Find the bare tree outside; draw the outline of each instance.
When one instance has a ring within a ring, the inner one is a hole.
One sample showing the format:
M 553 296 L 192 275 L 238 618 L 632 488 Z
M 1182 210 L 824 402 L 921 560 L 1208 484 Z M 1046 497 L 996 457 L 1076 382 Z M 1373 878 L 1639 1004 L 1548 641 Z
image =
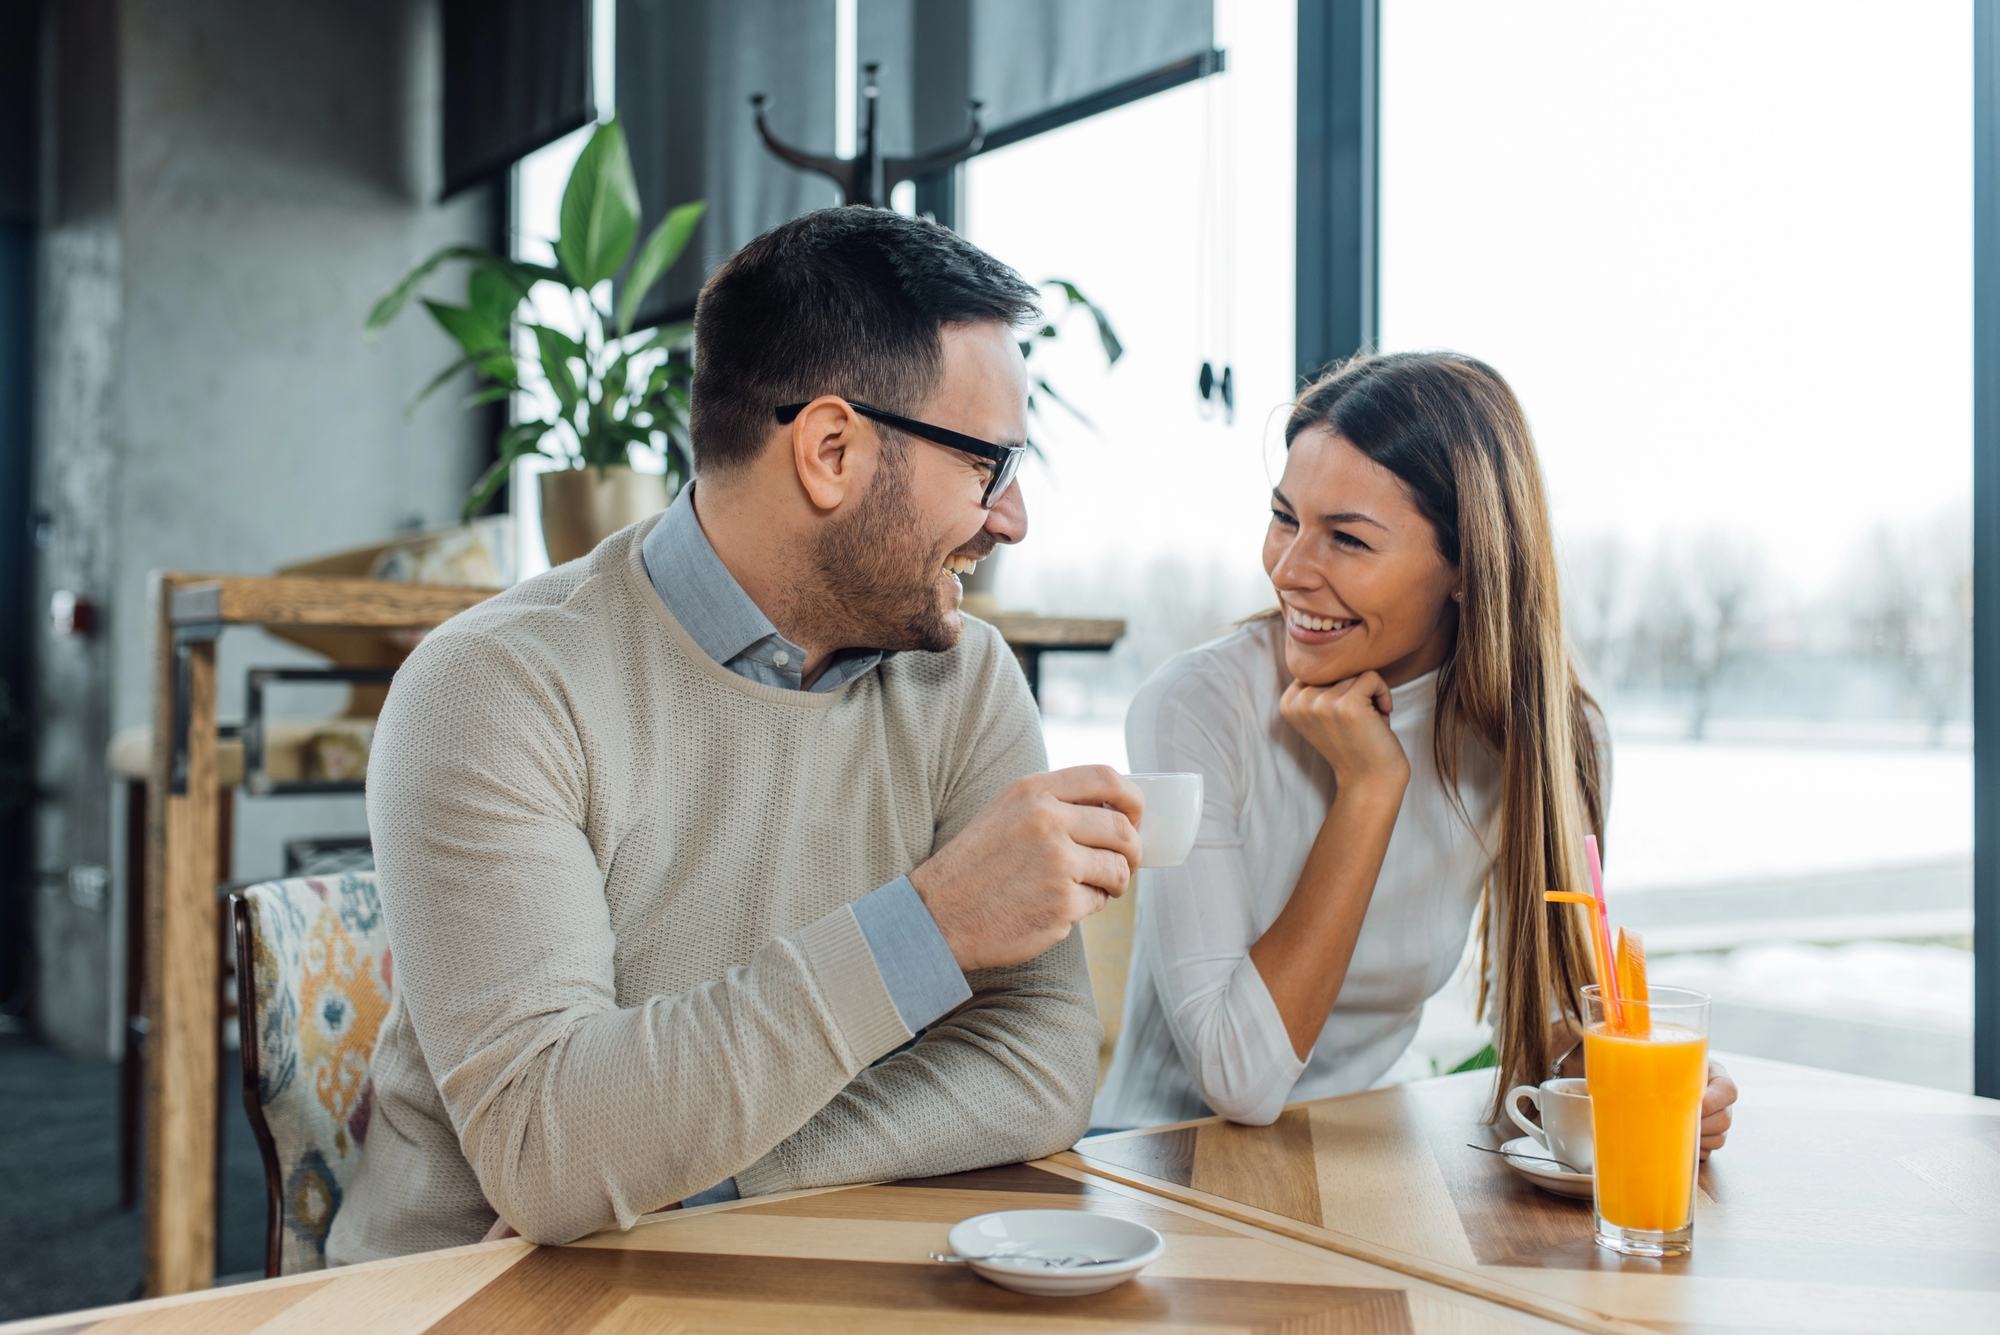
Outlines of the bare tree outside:
M 1967 708 L 1971 671 L 1972 599 L 1972 556 L 1968 515 L 1957 506 L 1928 523 L 1898 528 L 1876 528 L 1851 567 L 1848 584 L 1855 649 L 1893 672 L 1908 700 L 1920 708 L 1931 729 L 1931 745 L 1942 745 L 1946 723 Z
M 1761 542 L 1750 534 L 1717 530 L 1661 542 L 1647 552 L 1619 532 L 1585 533 L 1565 541 L 1562 607 L 1583 674 L 1607 711 L 1652 730 L 1664 725 L 1693 741 L 1709 739 L 1721 720 L 1923 720 L 1933 745 L 1969 713 L 1971 572 L 1968 509 L 1962 504 L 1928 521 L 1879 530 L 1857 541 L 1833 595 L 1807 600 L 1778 578 Z M 1044 663 L 1063 712 L 1122 713 L 1123 701 L 1166 658 L 1227 630 L 1236 619 L 1272 605 L 1274 597 L 1252 558 L 1233 563 L 1164 556 L 1134 563 L 1116 560 L 1003 580 L 1002 601 L 1054 614 L 1125 616 L 1128 637 L 1108 656 L 1056 655 Z
M 1127 620 L 1127 633 L 1111 654 L 1056 654 L 1043 661 L 1048 680 L 1068 683 L 1057 694 L 1080 688 L 1100 709 L 1116 701 L 1116 714 L 1122 716 L 1125 701 L 1156 668 L 1175 654 L 1227 633 L 1239 619 L 1276 606 L 1276 597 L 1252 556 L 1242 563 L 1197 562 L 1169 554 L 1138 563 L 1113 558 L 1080 569 L 1036 572 L 1023 580 L 1002 572 L 999 594 L 1003 605 L 1030 607 L 1047 615 L 1120 616 Z
M 1684 688 L 1693 671 L 1696 631 L 1687 565 L 1677 550 L 1663 542 L 1655 549 L 1637 575 L 1633 612 L 1624 639 L 1621 685 L 1670 691 Z
M 1621 534 L 1589 534 L 1568 542 L 1564 564 L 1564 613 L 1582 670 L 1609 710 L 1674 716 L 1687 739 L 1703 740 L 1722 717 L 1825 719 L 1924 719 L 1933 744 L 1969 714 L 1972 665 L 1972 560 L 1964 505 L 1925 522 L 1881 530 L 1856 542 L 1834 595 L 1806 601 L 1777 577 L 1762 544 L 1747 534 L 1713 532 L 1640 552 Z
M 1711 532 L 1697 539 L 1688 560 L 1692 636 L 1690 650 L 1693 703 L 1689 723 L 1689 738 L 1700 741 L 1706 734 L 1718 678 L 1730 668 L 1756 653 L 1761 643 L 1758 620 L 1768 583 L 1761 551 L 1752 543 L 1725 533 Z
M 1629 545 L 1616 534 L 1591 535 L 1569 546 L 1564 564 L 1564 617 L 1586 676 L 1594 687 L 1607 690 L 1617 683 L 1625 667 L 1625 656 L 1629 646 L 1631 589 L 1636 565 Z

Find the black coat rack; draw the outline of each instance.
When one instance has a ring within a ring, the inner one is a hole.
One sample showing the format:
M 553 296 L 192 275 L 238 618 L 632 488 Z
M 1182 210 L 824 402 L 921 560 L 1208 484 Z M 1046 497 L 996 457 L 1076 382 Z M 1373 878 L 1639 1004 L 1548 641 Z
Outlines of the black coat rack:
M 766 95 L 758 92 L 749 99 L 755 111 L 755 126 L 768 149 L 777 157 L 801 169 L 816 172 L 830 178 L 842 192 L 842 203 L 886 207 L 894 187 L 902 182 L 946 171 L 980 152 L 985 134 L 979 119 L 980 100 L 970 101 L 970 133 L 958 142 L 918 158 L 885 158 L 879 152 L 876 135 L 878 88 L 875 76 L 880 63 L 865 64 L 863 94 L 865 109 L 860 151 L 852 158 L 808 154 L 783 143 L 770 130 L 765 119 Z

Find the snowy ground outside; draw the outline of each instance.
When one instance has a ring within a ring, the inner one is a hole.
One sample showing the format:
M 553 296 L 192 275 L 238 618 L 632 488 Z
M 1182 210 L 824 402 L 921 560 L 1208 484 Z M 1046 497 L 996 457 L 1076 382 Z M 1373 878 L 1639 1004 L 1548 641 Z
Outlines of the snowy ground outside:
M 1606 833 L 1608 892 L 1653 890 L 1865 867 L 1887 867 L 1971 857 L 1972 760 L 1969 749 L 1827 747 L 1615 740 L 1611 815 Z
M 1606 844 L 1610 893 L 1635 892 L 1811 873 L 1971 858 L 1972 763 L 1969 749 L 1685 742 L 1615 738 L 1613 794 Z M 1046 718 L 1044 724 L 1051 768 L 1105 762 L 1126 770 L 1122 720 Z
M 1853 730 L 1794 725 L 1697 744 L 1642 729 L 1616 737 L 1614 795 L 1606 841 L 1613 920 L 1625 895 L 1630 915 L 1669 949 L 1652 951 L 1655 977 L 1712 993 L 1715 1047 L 1944 1087 L 1969 1089 L 1972 981 L 1970 948 L 1971 755 L 1960 737 L 1938 748 L 1856 736 Z M 1447 1069 L 1487 1041 L 1472 1013 L 1474 977 L 1468 966 L 1430 1004 L 1412 1056 L 1435 1070 Z M 1100 715 L 1090 719 L 1047 718 L 1044 726 L 1052 767 L 1099 762 L 1126 769 L 1122 722 Z

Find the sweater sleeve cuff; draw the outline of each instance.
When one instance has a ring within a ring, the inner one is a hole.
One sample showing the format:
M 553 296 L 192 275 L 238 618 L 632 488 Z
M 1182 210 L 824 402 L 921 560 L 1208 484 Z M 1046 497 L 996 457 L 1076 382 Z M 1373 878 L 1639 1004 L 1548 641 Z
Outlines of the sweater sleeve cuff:
M 842 1055 L 856 1072 L 914 1036 L 902 1021 L 851 905 L 844 905 L 807 926 L 794 937 L 831 1012 L 838 1036 L 848 1050 Z
M 969 999 L 973 994 L 943 934 L 906 875 L 890 881 L 851 906 L 883 982 L 905 1027 L 913 1034 Z

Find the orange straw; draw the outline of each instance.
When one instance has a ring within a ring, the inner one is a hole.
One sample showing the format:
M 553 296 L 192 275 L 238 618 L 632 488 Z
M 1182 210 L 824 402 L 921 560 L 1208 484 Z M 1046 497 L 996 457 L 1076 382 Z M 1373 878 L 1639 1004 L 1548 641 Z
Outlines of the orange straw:
M 1643 941 L 1639 933 L 1620 927 L 1617 940 L 1616 974 L 1622 1002 L 1626 1004 L 1627 1034 L 1642 1038 L 1650 1035 L 1649 998 Z
M 1608 908 L 1604 890 L 1600 855 L 1595 835 L 1586 834 L 1584 843 L 1595 903 L 1594 921 L 1600 956 L 1606 968 L 1604 986 L 1610 1022 L 1615 1030 L 1624 1028 L 1623 997 L 1615 967 L 1615 957 L 1608 919 Z
M 1591 895 L 1574 892 L 1545 892 L 1545 901 L 1571 903 L 1584 906 L 1589 909 L 1593 924 L 1589 931 L 1591 949 L 1600 979 L 1600 990 L 1605 1002 L 1607 1023 L 1612 1023 L 1614 1015 L 1623 1015 L 1615 1007 L 1615 961 L 1606 958 L 1601 946 L 1601 940 L 1595 929 L 1597 902 Z
M 1623 1009 L 1608 921 L 1608 911 L 1602 887 L 1602 872 L 1595 837 L 1587 834 L 1584 844 L 1594 892 L 1590 895 L 1558 891 L 1545 892 L 1545 901 L 1583 904 L 1591 909 L 1591 936 L 1608 1026 L 1615 1031 L 1623 1029 Z

